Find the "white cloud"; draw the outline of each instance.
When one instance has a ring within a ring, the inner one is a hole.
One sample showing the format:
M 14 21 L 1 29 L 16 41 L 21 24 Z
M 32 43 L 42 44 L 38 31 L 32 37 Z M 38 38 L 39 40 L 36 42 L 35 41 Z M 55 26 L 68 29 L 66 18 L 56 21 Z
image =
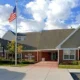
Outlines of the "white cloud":
M 6 5 L 0 5 L 0 21 L 3 21 L 7 23 L 9 16 L 9 15 L 11 12 L 13 7 L 8 4 L 4 4 Z M 2 22 L 2 24 L 3 24 L 3 23 Z
M 7 27 L 4 26 L 9 25 L 8 19 L 13 7 L 8 4 L 4 4 L 6 5 L 0 5 L 0 37 L 2 37 L 6 31 Z
M 27 3 L 25 7 L 30 10 L 28 10 L 29 12 L 30 13 L 33 15 L 34 20 L 39 21 L 43 21 L 46 17 L 46 13 L 48 6 L 47 7 L 48 3 L 47 1 L 49 0 L 44 1 L 46 0 L 36 0 L 32 2 L 31 1 L 28 5 Z
M 8 19 L 13 9 L 13 7 L 8 4 L 4 4 L 6 5 L 0 5 L 0 37 L 2 37 L 7 30 L 10 30 L 15 31 L 16 25 L 16 24 L 15 20 L 10 23 L 9 24 Z M 43 22 L 38 22 L 34 20 L 28 20 L 19 14 L 18 15 L 18 21 L 17 26 L 18 32 L 25 32 L 38 31 L 42 30 L 45 25 Z
M 78 28 L 80 25 L 80 24 L 72 24 L 67 26 L 69 27 L 67 28 Z
M 46 25 L 42 22 L 38 22 L 34 20 L 23 18 L 25 17 L 19 16 L 18 19 L 18 25 L 17 26 L 18 30 L 17 28 L 18 32 L 25 33 L 23 32 L 28 32 L 39 31 L 42 30 L 45 26 Z
M 76 22 L 77 24 L 80 23 L 80 12 L 76 17 Z
M 24 20 L 20 22 L 18 30 L 18 32 L 28 32 L 39 31 L 43 29 L 45 25 L 44 23 L 35 21 L 33 20 L 28 20 L 24 19 Z
M 79 14 L 76 18 L 76 23 L 79 23 L 77 24 L 73 24 L 69 25 L 65 24 L 65 20 L 66 20 L 71 16 L 72 16 L 71 8 L 72 9 L 74 8 L 79 5 L 78 4 L 77 2 L 80 0 L 33 0 L 33 1 L 28 3 L 28 4 L 25 5 L 25 9 L 29 11 L 26 11 L 30 13 L 28 14 L 32 14 L 33 18 L 33 20 L 24 18 L 22 15 L 18 14 L 18 24 L 17 29 L 18 27 L 18 32 L 26 32 L 39 31 L 43 29 L 43 28 L 46 29 L 50 30 L 51 29 L 57 29 L 66 28 L 70 28 L 70 26 L 74 26 L 74 27 L 79 25 L 80 18 L 78 17 L 80 16 Z M 5 31 L 9 29 L 15 31 L 15 27 L 16 27 L 15 23 L 15 19 L 13 22 L 9 23 L 8 20 L 9 17 L 11 12 L 12 12 L 13 8 L 11 5 L 7 4 L 3 5 L 0 5 L 0 29 L 6 30 Z M 3 33 L 3 31 L 0 31 L 1 36 Z M 46 20 L 46 22 L 43 21 Z
M 31 15 L 32 13 L 33 18 L 35 19 L 33 20 L 40 21 L 44 21 L 42 20 L 46 19 L 46 28 L 44 29 L 52 29 L 61 28 L 65 28 L 66 24 L 63 22 L 66 20 L 72 15 L 71 9 L 76 8 L 74 7 L 78 6 L 78 1 L 80 0 L 35 0 L 31 2 L 29 2 L 29 3 L 25 5 L 26 9 L 28 10 Z
M 79 14 L 75 16 L 75 22 L 74 22 L 66 27 L 70 28 L 72 28 L 70 27 L 75 28 L 76 28 L 80 27 L 80 12 Z

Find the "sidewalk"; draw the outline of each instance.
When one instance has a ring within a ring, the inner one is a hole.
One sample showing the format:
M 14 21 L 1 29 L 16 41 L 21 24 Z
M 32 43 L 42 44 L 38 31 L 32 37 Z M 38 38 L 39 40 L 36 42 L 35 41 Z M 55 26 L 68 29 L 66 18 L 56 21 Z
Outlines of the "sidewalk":
M 72 76 L 74 80 L 80 80 L 80 69 L 68 69 L 68 70 Z
M 51 68 L 53 69 L 45 68 L 41 69 L 43 68 L 35 68 L 33 69 L 27 73 L 26 72 L 27 76 L 24 76 L 26 77 L 22 80 L 73 80 L 73 79 L 69 73 L 68 70 L 64 69 L 66 70 L 60 69 L 55 69 Z
M 20 68 L 16 67 L 0 67 L 0 80 L 73 80 L 73 79 L 69 73 L 67 69 L 64 69 L 52 68 L 49 67 L 47 68 L 48 67 L 44 68 L 40 67 L 42 68 L 33 66 L 28 66 L 26 67 L 18 67 Z

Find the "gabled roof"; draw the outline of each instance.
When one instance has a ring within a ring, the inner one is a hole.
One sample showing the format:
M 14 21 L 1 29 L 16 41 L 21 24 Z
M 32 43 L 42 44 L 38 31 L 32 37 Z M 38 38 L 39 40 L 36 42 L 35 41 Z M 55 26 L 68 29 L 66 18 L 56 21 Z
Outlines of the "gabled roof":
M 76 48 L 80 47 L 80 28 L 79 28 L 75 31 L 74 32 L 67 40 L 66 38 L 66 40 L 62 45 L 61 43 L 61 48 Z
M 6 40 L 13 41 L 11 40 L 15 40 L 15 32 L 8 30 L 10 31 L 6 32 L 2 38 Z M 18 36 L 26 36 L 26 33 L 17 33 Z
M 38 50 L 42 49 L 46 49 L 44 50 L 49 49 L 56 49 L 57 46 L 61 43 L 70 35 L 76 30 L 74 29 L 57 29 L 55 30 L 45 30 L 41 32 L 32 32 L 21 34 L 23 33 L 18 33 L 18 36 L 26 36 L 24 40 L 25 41 L 18 41 L 18 43 L 26 45 L 24 47 L 24 49 L 29 50 L 36 50 L 40 49 Z M 3 39 L 5 40 L 9 40 L 10 41 L 14 39 L 15 39 L 15 33 L 11 31 L 9 31 L 4 35 Z
M 55 30 L 48 30 L 40 32 L 35 32 L 27 33 L 26 35 L 26 39 L 24 41 L 20 41 L 19 43 L 31 46 L 32 48 L 33 46 L 33 50 L 34 50 L 39 49 L 54 49 L 67 37 L 75 30 L 73 29 L 59 29 Z M 31 48 L 26 49 L 28 50 L 32 50 Z
M 30 32 L 32 33 L 28 33 L 27 32 L 26 37 L 24 41 L 17 41 L 22 44 L 28 45 L 30 46 L 26 48 L 29 50 L 37 50 L 38 47 L 41 34 L 40 32 Z
M 6 32 L 2 38 L 2 39 L 10 41 L 15 40 L 15 33 L 9 30 L 10 31 Z

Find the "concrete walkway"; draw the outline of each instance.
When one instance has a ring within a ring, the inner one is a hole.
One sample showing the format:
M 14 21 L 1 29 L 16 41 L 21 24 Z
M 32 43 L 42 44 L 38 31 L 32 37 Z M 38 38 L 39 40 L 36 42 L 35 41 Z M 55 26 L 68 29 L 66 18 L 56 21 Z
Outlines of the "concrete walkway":
M 67 69 L 61 69 L 50 67 L 42 67 L 44 68 L 40 67 L 39 67 L 32 65 L 33 66 L 19 67 L 0 67 L 0 80 L 73 80 Z
M 58 68 L 58 62 L 56 61 L 42 61 L 40 62 L 39 62 L 33 65 L 36 67 L 43 68 Z

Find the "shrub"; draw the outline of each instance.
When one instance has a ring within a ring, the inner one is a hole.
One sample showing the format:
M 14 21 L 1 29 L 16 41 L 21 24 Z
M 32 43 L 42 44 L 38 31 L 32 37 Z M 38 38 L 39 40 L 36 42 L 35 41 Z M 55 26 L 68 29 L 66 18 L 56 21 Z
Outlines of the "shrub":
M 78 61 L 79 66 L 80 65 L 80 61 Z
M 65 62 L 61 62 L 60 65 L 65 65 L 67 63 Z
M 78 61 L 72 61 L 72 65 L 77 65 L 78 63 Z
M 64 65 L 78 65 L 78 61 L 70 61 L 66 62 L 62 62 L 59 64 Z M 80 62 L 79 63 L 80 65 Z
M 7 60 L 3 57 L 0 57 L 0 60 Z
M 6 60 L 0 60 L 0 64 L 14 64 L 15 62 L 14 61 Z
M 29 60 L 31 61 L 28 60 L 24 60 L 20 62 L 23 64 L 34 64 L 36 62 Z
M 0 64 L 15 64 L 15 60 L 13 60 L 7 59 L 9 60 L 1 58 L 0 59 Z M 19 60 L 16 62 L 19 64 L 34 64 L 36 62 L 33 60 L 21 60 L 23 61 Z
M 66 62 L 64 61 L 59 64 L 63 65 L 71 65 L 71 62 Z

